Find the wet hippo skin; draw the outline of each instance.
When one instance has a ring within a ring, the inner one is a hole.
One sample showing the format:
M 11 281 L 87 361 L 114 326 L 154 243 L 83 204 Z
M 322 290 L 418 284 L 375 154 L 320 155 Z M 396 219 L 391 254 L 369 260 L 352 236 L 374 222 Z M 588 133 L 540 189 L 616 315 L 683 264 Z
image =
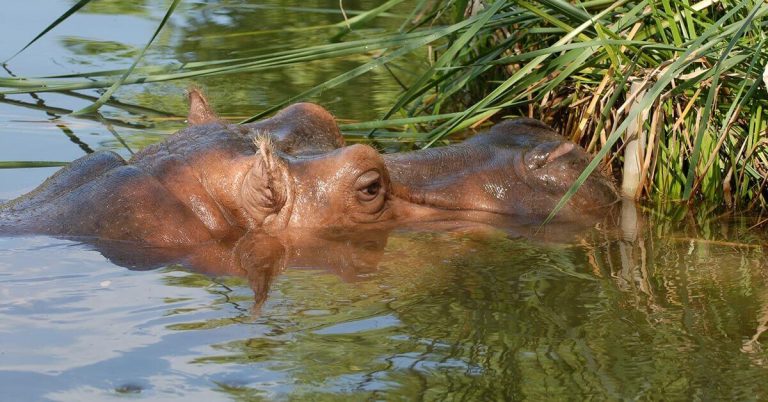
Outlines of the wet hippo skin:
M 199 90 L 191 90 L 189 126 L 160 143 L 147 147 L 127 161 L 113 152 L 100 152 L 85 156 L 55 174 L 34 191 L 0 207 L 0 234 L 45 234 L 59 236 L 78 236 L 134 242 L 159 247 L 170 247 L 238 237 L 249 230 L 272 234 L 291 229 L 334 228 L 376 229 L 412 223 L 457 220 L 493 223 L 509 221 L 540 224 L 591 159 L 581 148 L 567 141 L 539 122 L 528 118 L 503 122 L 463 143 L 421 151 L 384 155 L 365 145 L 346 146 L 332 115 L 320 106 L 307 103 L 291 105 L 270 119 L 243 125 L 230 125 L 218 119 Z M 591 176 L 557 217 L 564 221 L 591 220 L 618 199 L 610 180 L 597 173 Z

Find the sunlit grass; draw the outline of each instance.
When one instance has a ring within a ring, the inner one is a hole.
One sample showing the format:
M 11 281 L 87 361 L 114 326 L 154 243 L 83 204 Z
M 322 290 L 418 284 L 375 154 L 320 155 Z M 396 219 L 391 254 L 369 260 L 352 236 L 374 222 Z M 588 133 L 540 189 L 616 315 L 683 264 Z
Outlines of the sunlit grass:
M 51 167 L 57 167 L 66 166 L 69 162 L 43 161 L 0 161 L 0 169 L 9 169 L 28 168 Z

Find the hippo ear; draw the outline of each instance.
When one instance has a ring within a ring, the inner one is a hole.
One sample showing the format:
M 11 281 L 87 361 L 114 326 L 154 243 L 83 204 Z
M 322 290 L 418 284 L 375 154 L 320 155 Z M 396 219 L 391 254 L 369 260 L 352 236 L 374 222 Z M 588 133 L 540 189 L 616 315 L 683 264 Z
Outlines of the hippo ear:
M 271 171 L 275 169 L 276 165 L 280 164 L 282 160 L 276 152 L 274 141 L 270 135 L 262 132 L 258 134 L 254 141 L 254 143 L 257 148 L 267 169 Z
M 203 94 L 198 88 L 193 87 L 188 90 L 188 97 L 190 106 L 187 120 L 189 125 L 205 124 L 220 121 L 220 119 L 209 105 L 208 101 Z
M 280 205 L 284 204 L 286 196 L 285 182 L 287 173 L 286 163 L 280 151 L 276 149 L 271 136 L 265 133 L 261 133 L 253 140 L 261 157 L 261 163 L 262 163 L 269 182 L 269 186 L 272 193 L 272 200 L 276 205 Z
M 538 145 L 526 153 L 525 158 L 526 166 L 531 170 L 540 168 L 562 156 L 567 154 L 573 150 L 576 145 L 570 142 L 546 142 Z

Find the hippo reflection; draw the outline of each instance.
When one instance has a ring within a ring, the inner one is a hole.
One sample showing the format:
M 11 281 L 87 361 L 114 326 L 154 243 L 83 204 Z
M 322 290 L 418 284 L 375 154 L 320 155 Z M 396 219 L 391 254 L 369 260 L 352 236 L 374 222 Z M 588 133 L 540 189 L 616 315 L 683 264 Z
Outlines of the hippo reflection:
M 507 220 L 540 223 L 590 160 L 584 150 L 563 139 L 542 123 L 527 119 L 507 121 L 460 144 L 416 152 L 382 155 L 367 145 L 346 146 L 331 113 L 314 104 L 296 104 L 263 121 L 239 126 L 226 124 L 217 118 L 200 92 L 190 91 L 190 126 L 162 142 L 145 148 L 127 162 L 112 152 L 100 152 L 83 157 L 60 171 L 32 192 L 0 207 L 0 233 L 16 234 L 35 233 L 62 236 L 84 236 L 110 240 L 124 240 L 162 247 L 197 244 L 219 239 L 236 238 L 249 230 L 273 234 L 289 229 L 333 228 L 370 230 L 417 222 L 456 220 L 497 223 Z M 573 221 L 600 214 L 618 198 L 609 179 L 594 173 L 559 215 L 560 220 Z
M 439 265 L 452 255 L 477 254 L 476 248 L 494 249 L 488 246 L 498 239 L 519 238 L 546 244 L 572 242 L 574 237 L 583 233 L 582 227 L 561 224 L 554 230 L 539 230 L 529 227 L 506 227 L 502 232 L 489 225 L 458 221 L 420 224 L 399 229 L 395 232 L 388 230 L 288 230 L 272 235 L 257 231 L 248 232 L 236 239 L 222 239 L 188 246 L 172 247 L 143 247 L 133 242 L 87 239 L 85 243 L 115 264 L 133 270 L 149 270 L 177 263 L 192 271 L 215 277 L 230 276 L 246 278 L 253 294 L 257 311 L 267 299 L 271 285 L 284 271 L 300 269 L 321 271 L 336 275 L 346 282 L 364 281 L 377 271 L 382 261 L 395 262 L 397 266 L 421 267 Z M 385 259 L 385 252 L 391 237 L 395 239 L 395 252 Z M 424 248 L 441 251 L 437 253 L 424 252 Z
M 88 241 L 89 245 L 115 264 L 133 270 L 149 270 L 173 264 L 179 264 L 195 272 L 215 277 L 230 276 L 246 278 L 254 293 L 256 307 L 266 300 L 271 284 L 286 269 L 307 269 L 324 271 L 337 275 L 346 282 L 354 282 L 377 270 L 379 263 L 383 256 L 389 234 L 387 230 L 359 231 L 355 230 L 342 233 L 330 230 L 314 231 L 287 231 L 275 236 L 256 231 L 249 232 L 236 239 L 223 239 L 184 247 L 141 247 L 129 242 L 102 240 Z

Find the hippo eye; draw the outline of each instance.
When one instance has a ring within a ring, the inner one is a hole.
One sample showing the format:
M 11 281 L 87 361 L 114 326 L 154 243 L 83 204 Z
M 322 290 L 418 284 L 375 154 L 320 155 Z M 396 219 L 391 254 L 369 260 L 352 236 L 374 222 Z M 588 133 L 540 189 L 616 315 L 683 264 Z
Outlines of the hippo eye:
M 379 182 L 375 182 L 370 185 L 363 190 L 364 193 L 368 195 L 373 196 L 377 195 L 379 191 L 381 186 Z
M 355 187 L 358 199 L 362 201 L 371 201 L 377 198 L 382 189 L 381 176 L 377 171 L 369 171 L 358 177 Z

